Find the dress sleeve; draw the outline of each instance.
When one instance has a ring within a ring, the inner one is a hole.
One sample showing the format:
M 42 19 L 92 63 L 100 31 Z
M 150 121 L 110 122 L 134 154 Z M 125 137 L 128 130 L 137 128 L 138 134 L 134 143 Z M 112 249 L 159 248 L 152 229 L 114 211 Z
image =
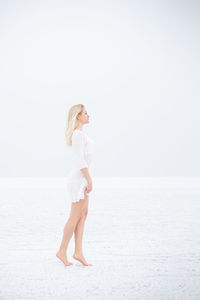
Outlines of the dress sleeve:
M 80 170 L 84 168 L 88 168 L 87 162 L 85 161 L 84 154 L 84 136 L 80 133 L 75 133 L 77 134 L 73 134 L 72 139 L 72 147 L 76 157 L 77 163 L 78 166 Z

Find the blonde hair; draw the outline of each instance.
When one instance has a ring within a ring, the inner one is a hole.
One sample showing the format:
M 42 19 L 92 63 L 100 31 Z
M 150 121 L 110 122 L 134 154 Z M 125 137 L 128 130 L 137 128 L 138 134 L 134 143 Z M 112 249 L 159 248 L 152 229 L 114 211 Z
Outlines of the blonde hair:
M 67 146 L 72 146 L 72 135 L 74 130 L 77 126 L 78 125 L 78 121 L 77 116 L 81 114 L 84 107 L 84 105 L 82 104 L 78 104 L 74 105 L 69 109 L 67 121 L 65 133 L 65 138 Z

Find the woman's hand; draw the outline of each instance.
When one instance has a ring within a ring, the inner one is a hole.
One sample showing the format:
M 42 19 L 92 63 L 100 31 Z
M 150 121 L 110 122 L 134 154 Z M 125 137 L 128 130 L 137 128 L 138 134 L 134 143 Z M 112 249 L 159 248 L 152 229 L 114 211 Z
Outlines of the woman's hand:
M 88 184 L 85 190 L 87 192 L 85 193 L 90 193 L 92 191 L 93 187 L 93 184 L 91 179 L 90 181 L 89 179 Z

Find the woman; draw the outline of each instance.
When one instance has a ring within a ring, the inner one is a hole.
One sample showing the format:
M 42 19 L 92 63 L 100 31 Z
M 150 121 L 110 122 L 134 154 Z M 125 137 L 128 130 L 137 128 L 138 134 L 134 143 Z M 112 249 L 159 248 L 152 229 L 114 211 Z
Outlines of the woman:
M 89 123 L 89 116 L 83 104 L 72 105 L 69 111 L 68 116 L 66 134 L 65 132 L 67 146 L 72 146 L 72 149 L 75 156 L 75 161 L 68 178 L 67 188 L 71 203 L 71 210 L 69 218 L 66 224 L 65 224 L 62 241 L 59 249 L 56 255 L 67 267 L 74 263 L 69 262 L 66 255 L 68 244 L 74 232 L 75 236 L 75 250 L 73 256 L 73 258 L 77 260 L 86 266 L 92 266 L 86 260 L 83 254 L 82 246 L 82 242 L 84 226 L 88 211 L 89 194 L 93 188 L 92 179 L 89 170 L 92 161 L 93 141 L 83 130 L 83 125 Z

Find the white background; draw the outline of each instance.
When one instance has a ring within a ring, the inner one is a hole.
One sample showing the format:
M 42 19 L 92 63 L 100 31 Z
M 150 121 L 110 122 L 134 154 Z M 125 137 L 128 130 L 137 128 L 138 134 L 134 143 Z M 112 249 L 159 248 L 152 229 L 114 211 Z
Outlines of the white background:
M 94 161 L 96 176 L 199 176 L 200 165 L 199 120 L 199 90 L 200 16 L 199 3 L 194 1 L 120 1 L 0 1 L 0 36 L 1 40 L 0 55 L 0 97 L 1 101 L 0 118 L 0 177 L 23 176 L 67 176 L 71 165 L 71 149 L 65 146 L 64 135 L 68 111 L 72 105 L 80 103 L 84 104 L 90 116 L 90 123 L 84 126 L 85 132 L 93 138 L 96 144 Z

